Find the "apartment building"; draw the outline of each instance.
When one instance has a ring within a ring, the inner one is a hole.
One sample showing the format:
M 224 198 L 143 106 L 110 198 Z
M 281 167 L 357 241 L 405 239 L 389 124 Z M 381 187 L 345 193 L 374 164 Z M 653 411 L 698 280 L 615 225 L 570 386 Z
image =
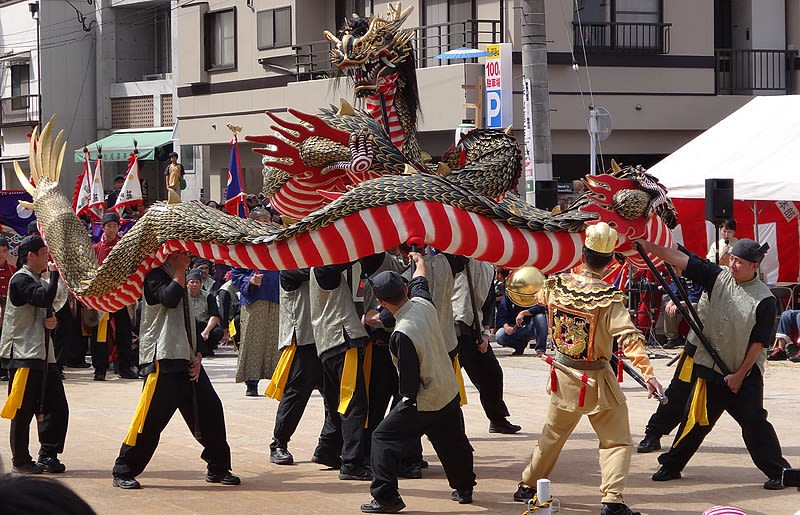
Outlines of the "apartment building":
M 76 20 L 77 14 L 88 15 L 95 9 L 87 3 L 74 2 L 78 11 L 66 2 L 58 0 L 43 1 L 5 0 L 0 2 L 0 158 L 2 189 L 19 189 L 20 185 L 14 172 L 12 161 L 18 160 L 24 170 L 28 170 L 29 140 L 28 136 L 40 121 L 46 121 L 55 113 L 58 117 L 57 129 L 63 129 L 69 141 L 94 141 L 96 134 L 94 67 L 94 35 L 84 30 Z M 71 167 L 65 166 L 63 182 L 71 184 L 76 174 Z
M 63 191 L 71 195 L 75 179 L 82 168 L 84 159 L 83 146 L 88 145 L 92 159 L 96 159 L 98 146 L 102 148 L 105 187 L 111 189 L 114 176 L 125 171 L 129 154 L 136 146 L 140 151 L 141 174 L 148 187 L 149 201 L 164 198 L 166 189 L 161 176 L 168 155 L 173 149 L 174 120 L 176 115 L 175 88 L 172 72 L 177 50 L 172 44 L 178 1 L 172 0 L 21 1 L 0 0 L 0 71 L 2 151 L 3 188 L 12 189 L 20 187 L 11 164 L 12 160 L 27 161 L 29 136 L 34 126 L 56 114 L 58 118 L 57 129 L 64 129 L 70 151 L 64 163 L 61 182 Z
M 546 19 L 554 176 L 565 182 L 589 172 L 587 121 L 589 106 L 606 107 L 613 117 L 613 132 L 600 149 L 606 160 L 612 156 L 623 162 L 651 165 L 747 102 L 753 95 L 797 93 L 800 82 L 800 4 L 790 0 L 720 0 L 699 2 L 688 0 L 546 0 Z M 218 200 L 224 195 L 231 135 L 225 124 L 243 125 L 244 134 L 268 134 L 270 123 L 265 111 L 285 116 L 288 107 L 310 112 L 353 96 L 345 82 L 331 81 L 327 42 L 322 39 L 322 30 L 334 30 L 351 12 L 385 14 L 386 0 L 212 0 L 181 2 L 178 15 L 180 64 L 177 94 L 180 111 L 176 132 L 182 147 L 190 145 L 205 197 Z M 440 155 L 452 142 L 454 129 L 469 112 L 464 103 L 481 103 L 484 70 L 481 61 L 437 61 L 433 56 L 461 45 L 480 49 L 491 43 L 505 42 L 513 44 L 514 135 L 523 140 L 519 2 L 511 0 L 417 0 L 404 28 L 414 30 L 422 113 L 419 125 L 422 145 L 432 156 Z M 248 192 L 260 190 L 260 158 L 243 142 L 240 155 Z

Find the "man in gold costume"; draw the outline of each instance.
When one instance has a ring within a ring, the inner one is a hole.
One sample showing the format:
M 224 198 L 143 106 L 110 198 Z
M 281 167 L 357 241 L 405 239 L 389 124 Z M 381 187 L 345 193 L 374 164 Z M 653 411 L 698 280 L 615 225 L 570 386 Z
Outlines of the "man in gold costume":
M 547 279 L 540 293 L 540 302 L 548 307 L 550 331 L 557 350 L 555 360 L 559 365 L 551 370 L 549 411 L 538 442 L 526 467 L 514 499 L 523 502 L 534 498 L 536 481 L 550 476 L 563 446 L 583 415 L 587 415 L 599 439 L 602 501 L 602 515 L 638 515 L 625 505 L 622 494 L 627 479 L 633 447 L 631 437 L 626 399 L 609 364 L 615 337 L 623 352 L 645 377 L 650 392 L 664 392 L 655 377 L 644 347 L 644 336 L 634 325 L 626 308 L 624 295 L 620 290 L 602 281 L 602 272 L 611 261 L 617 240 L 617 232 L 603 221 L 588 228 L 582 253 L 583 268 L 581 273 L 565 273 Z M 567 373 L 571 368 L 575 373 Z

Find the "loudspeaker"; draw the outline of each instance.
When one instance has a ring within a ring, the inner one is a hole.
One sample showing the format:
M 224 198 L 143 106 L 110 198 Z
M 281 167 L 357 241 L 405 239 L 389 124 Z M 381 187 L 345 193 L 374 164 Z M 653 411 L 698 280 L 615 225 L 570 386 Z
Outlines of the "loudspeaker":
M 558 204 L 558 180 L 535 180 L 535 205 L 537 208 L 550 210 Z
M 705 179 L 705 204 L 706 220 L 714 222 L 720 222 L 724 220 L 734 218 L 734 205 L 733 201 L 734 187 L 734 179 Z

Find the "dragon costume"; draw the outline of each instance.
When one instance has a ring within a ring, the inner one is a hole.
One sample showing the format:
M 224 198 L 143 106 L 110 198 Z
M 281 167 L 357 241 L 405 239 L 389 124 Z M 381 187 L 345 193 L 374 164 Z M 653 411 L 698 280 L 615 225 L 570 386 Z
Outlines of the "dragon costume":
M 504 130 L 474 129 L 432 165 L 416 141 L 416 83 L 410 33 L 399 30 L 410 10 L 391 7 L 389 18 L 349 18 L 341 38 L 326 34 L 334 42 L 333 61 L 354 83 L 356 95 L 366 100 L 367 111 L 356 110 L 347 103 L 314 115 L 288 110 L 298 121 L 286 121 L 272 115 L 274 134 L 246 138 L 264 144 L 265 188 L 273 206 L 297 221 L 287 226 L 242 219 L 194 202 L 156 202 L 118 243 L 99 267 L 85 228 L 57 187 L 64 151 L 63 130 L 52 143 L 53 119 L 31 138 L 30 165 L 34 187 L 15 163 L 15 169 L 25 189 L 31 194 L 40 229 L 65 282 L 84 304 L 103 311 L 115 311 L 140 298 L 146 272 L 161 265 L 170 253 L 184 250 L 216 262 L 251 269 L 292 269 L 352 261 L 416 238 L 440 250 L 511 268 L 532 264 L 547 274 L 565 270 L 579 263 L 585 226 L 601 219 L 614 226 L 622 235 L 618 250 L 640 265 L 628 240 L 639 236 L 661 244 L 671 244 L 671 231 L 678 220 L 664 188 L 641 168 L 614 168 L 612 173 L 583 179 L 588 191 L 565 211 L 555 214 L 529 206 L 513 194 L 521 171 L 521 154 L 515 140 Z

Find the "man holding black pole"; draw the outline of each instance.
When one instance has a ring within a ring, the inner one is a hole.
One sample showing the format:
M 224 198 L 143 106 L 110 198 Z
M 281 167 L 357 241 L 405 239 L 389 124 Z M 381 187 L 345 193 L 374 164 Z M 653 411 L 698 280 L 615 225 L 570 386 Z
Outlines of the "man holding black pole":
M 231 453 L 226 438 L 226 431 L 222 404 L 201 364 L 206 342 L 197 338 L 192 302 L 188 298 L 186 286 L 186 272 L 190 259 L 184 252 L 170 254 L 163 266 L 148 273 L 145 278 L 140 327 L 140 365 L 147 375 L 139 403 L 113 469 L 113 486 L 125 489 L 138 489 L 142 487 L 135 478 L 143 471 L 155 452 L 161 434 L 176 410 L 180 411 L 187 425 L 203 448 L 201 457 L 207 464 L 206 482 L 227 485 L 239 485 L 241 479 L 231 474 Z
M 743 439 L 753 461 L 768 478 L 763 487 L 771 491 L 784 488 L 781 478 L 783 469 L 790 466 L 783 457 L 778 439 L 763 407 L 763 370 L 766 359 L 765 346 L 773 339 L 776 302 L 769 289 L 758 277 L 758 268 L 769 247 L 747 239 L 740 239 L 731 247 L 729 266 L 722 267 L 682 249 L 665 248 L 642 240 L 638 241 L 643 250 L 684 271 L 686 277 L 702 285 L 704 292 L 697 309 L 704 335 L 717 355 L 713 357 L 693 332 L 688 341 L 696 345 L 690 406 L 670 450 L 659 457 L 660 469 L 651 477 L 655 482 L 681 478 L 681 472 L 724 411 L 728 412 L 742 428 Z
M 65 467 L 56 456 L 63 452 L 67 429 L 69 411 L 60 372 L 57 366 L 50 333 L 56 326 L 56 319 L 52 311 L 52 304 L 56 294 L 59 273 L 51 268 L 49 281 L 45 282 L 41 277 L 48 268 L 49 252 L 40 235 L 26 236 L 17 248 L 21 266 L 10 281 L 0 346 L 0 353 L 9 370 L 10 378 L 8 398 L 0 415 L 11 420 L 10 439 L 14 472 L 32 474 L 65 472 Z M 33 462 L 28 450 L 30 421 L 37 414 L 38 436 L 41 445 L 37 462 Z

